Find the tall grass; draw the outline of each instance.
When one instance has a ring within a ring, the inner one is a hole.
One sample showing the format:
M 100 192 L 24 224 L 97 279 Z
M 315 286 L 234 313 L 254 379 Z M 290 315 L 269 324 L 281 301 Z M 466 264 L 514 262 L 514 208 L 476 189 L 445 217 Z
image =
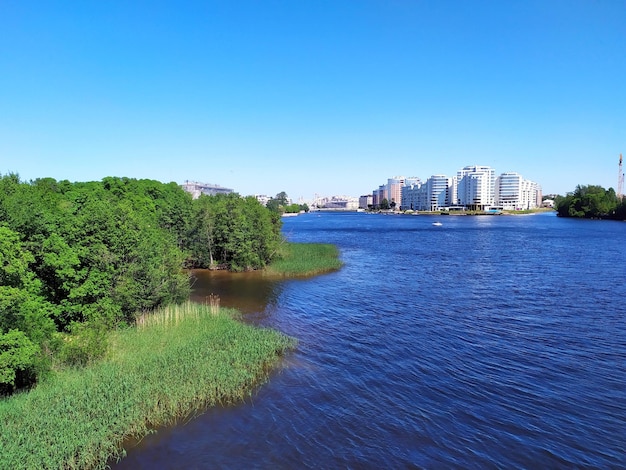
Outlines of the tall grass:
M 0 469 L 104 468 L 109 458 L 123 457 L 122 442 L 129 437 L 140 438 L 155 427 L 172 423 L 208 406 L 235 402 L 250 394 L 253 387 L 266 379 L 271 368 L 283 352 L 294 345 L 293 340 L 275 331 L 257 328 L 235 321 L 227 311 L 206 305 L 187 304 L 171 307 L 144 318 L 141 327 L 114 332 L 109 341 L 109 350 L 104 360 L 87 368 L 62 370 L 29 392 L 0 401 Z
M 335 245 L 329 244 L 305 243 L 286 243 L 282 245 L 277 257 L 265 271 L 269 274 L 287 276 L 308 276 L 333 271 L 338 269 L 343 265 L 339 258 L 339 252 Z

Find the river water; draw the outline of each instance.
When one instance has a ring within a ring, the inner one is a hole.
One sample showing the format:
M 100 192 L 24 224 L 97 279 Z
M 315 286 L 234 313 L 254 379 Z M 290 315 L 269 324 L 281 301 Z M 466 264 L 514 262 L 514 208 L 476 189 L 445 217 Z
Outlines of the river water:
M 312 213 L 284 220 L 284 234 L 292 241 L 333 243 L 339 247 L 345 265 L 340 271 L 309 279 L 272 282 L 258 275 L 198 274 L 193 299 L 200 300 L 211 293 L 219 294 L 223 305 L 237 306 L 247 321 L 272 327 L 299 339 L 299 347 L 245 404 L 209 410 L 189 422 L 146 437 L 114 469 L 241 468 L 626 468 L 626 222 L 559 219 L 552 213 L 527 216 L 393 216 L 360 214 Z

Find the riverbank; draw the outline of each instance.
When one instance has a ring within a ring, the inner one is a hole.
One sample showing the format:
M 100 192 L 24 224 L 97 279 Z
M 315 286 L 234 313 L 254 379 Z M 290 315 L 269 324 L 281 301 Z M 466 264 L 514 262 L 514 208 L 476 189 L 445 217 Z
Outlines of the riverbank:
M 477 210 L 461 210 L 439 211 L 417 211 L 409 210 L 403 211 L 381 210 L 366 211 L 367 214 L 403 215 L 418 216 L 427 215 L 431 216 L 435 215 L 452 216 L 472 216 L 495 215 L 522 215 L 537 214 L 547 212 L 554 212 L 554 209 L 550 208 L 534 208 L 536 209 L 518 210 L 491 210 L 487 211 Z
M 187 303 L 154 313 L 139 327 L 110 332 L 109 349 L 104 360 L 85 368 L 60 370 L 30 391 L 0 401 L 0 420 L 3 424 L 0 440 L 0 469 L 61 468 L 106 468 L 107 460 L 124 456 L 122 444 L 127 437 L 139 439 L 158 426 L 171 424 L 209 406 L 240 401 L 251 393 L 254 387 L 266 380 L 271 369 L 283 354 L 295 344 L 293 340 L 273 330 L 256 328 L 233 320 L 233 312 L 205 305 Z

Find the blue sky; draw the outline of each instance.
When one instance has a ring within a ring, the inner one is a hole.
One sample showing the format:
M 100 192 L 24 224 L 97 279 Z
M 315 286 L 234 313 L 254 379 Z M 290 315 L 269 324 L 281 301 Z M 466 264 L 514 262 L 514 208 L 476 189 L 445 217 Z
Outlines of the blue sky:
M 428 177 L 434 174 L 453 175 L 465 165 L 490 165 L 499 172 L 516 171 L 542 185 L 544 193 L 572 191 L 578 183 L 616 187 L 619 153 L 626 153 L 626 2 L 622 0 L 463 1 L 378 0 L 202 1 L 54 1 L 0 0 L 0 173 L 16 172 L 25 180 L 46 177 L 76 181 L 99 180 L 108 175 L 173 181 L 198 180 L 233 188 L 241 194 L 275 194 L 284 190 L 293 199 L 335 194 L 358 195 L 368 193 L 394 175 Z

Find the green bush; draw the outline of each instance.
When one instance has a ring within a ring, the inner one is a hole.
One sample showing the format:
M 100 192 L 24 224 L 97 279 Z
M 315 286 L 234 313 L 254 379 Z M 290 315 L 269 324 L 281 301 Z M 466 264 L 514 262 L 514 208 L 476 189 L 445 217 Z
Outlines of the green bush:
M 107 350 L 107 333 L 105 327 L 97 324 L 83 323 L 75 323 L 71 324 L 70 334 L 61 334 L 62 339 L 59 350 L 57 354 L 57 358 L 62 364 L 72 366 L 84 366 L 97 360 L 102 358 L 105 354 Z
M 18 330 L 11 330 L 4 334 L 0 334 L 0 394 L 10 393 L 15 387 L 30 382 L 29 377 L 35 373 L 36 359 L 39 352 L 39 347 L 35 344 L 22 332 Z

